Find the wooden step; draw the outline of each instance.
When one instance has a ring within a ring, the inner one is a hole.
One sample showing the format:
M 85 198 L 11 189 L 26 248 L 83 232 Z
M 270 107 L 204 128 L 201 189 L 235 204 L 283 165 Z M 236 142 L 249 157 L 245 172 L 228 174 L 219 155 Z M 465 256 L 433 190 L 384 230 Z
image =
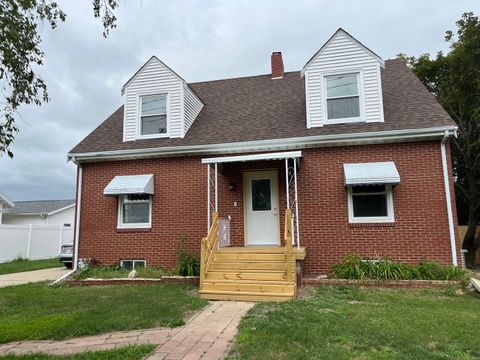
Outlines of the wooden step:
M 236 292 L 243 293 L 248 293 L 252 292 L 259 293 L 273 293 L 294 294 L 295 290 L 295 283 L 279 282 L 275 283 L 261 282 L 257 282 L 223 281 L 219 281 L 204 281 L 202 285 L 202 291 Z
M 217 253 L 253 253 L 262 254 L 266 253 L 269 254 L 278 253 L 285 254 L 285 247 L 279 246 L 249 246 L 247 247 L 227 247 L 221 248 L 217 250 Z
M 213 270 L 225 270 L 229 271 L 242 270 L 281 270 L 285 271 L 286 266 L 285 262 L 224 262 L 212 261 L 210 269 Z
M 275 281 L 279 281 L 286 280 L 286 275 L 285 271 L 279 271 L 257 270 L 243 270 L 235 272 L 236 271 L 220 270 L 209 270 L 206 279 L 209 280 L 216 280 L 220 279 L 229 280 L 256 280 Z
M 285 254 L 281 253 L 259 253 L 227 252 L 225 253 L 221 252 L 214 255 L 214 261 L 237 261 L 235 260 L 242 261 L 276 261 L 285 262 Z
M 199 293 L 201 298 L 211 300 L 226 300 L 249 301 L 287 301 L 293 299 L 296 293 L 276 293 L 272 292 L 270 293 L 248 292 L 224 291 L 208 291 L 200 290 Z

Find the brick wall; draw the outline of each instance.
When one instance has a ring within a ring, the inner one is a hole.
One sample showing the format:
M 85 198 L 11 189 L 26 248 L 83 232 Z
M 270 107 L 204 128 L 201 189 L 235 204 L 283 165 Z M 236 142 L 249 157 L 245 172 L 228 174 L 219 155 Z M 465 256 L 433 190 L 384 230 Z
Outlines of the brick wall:
M 440 153 L 440 141 L 430 142 L 326 148 L 304 150 L 298 180 L 301 244 L 308 250 L 303 270 L 308 274 L 325 273 L 348 253 L 356 253 L 365 256 L 391 255 L 395 260 L 412 263 L 426 259 L 434 259 L 445 264 L 451 263 L 450 247 Z M 198 253 L 201 238 L 206 235 L 207 222 L 206 215 L 207 190 L 206 167 L 200 163 L 200 157 L 171 158 L 105 162 L 84 164 L 80 237 L 80 258 L 94 257 L 105 264 L 118 263 L 121 258 L 147 259 L 148 264 L 171 268 L 176 264 L 176 252 L 181 235 L 187 235 L 187 248 Z M 348 225 L 347 196 L 344 186 L 343 162 L 395 161 L 401 177 L 401 184 L 394 188 L 395 223 L 386 225 Z M 285 174 L 283 161 L 264 161 L 260 162 L 231 163 L 223 165 L 219 177 L 219 212 L 222 217 L 231 216 L 231 237 L 233 246 L 244 246 L 243 192 L 242 171 L 265 169 L 277 169 L 279 177 L 279 222 L 281 237 L 283 233 L 283 220 L 285 204 Z M 131 230 L 117 230 L 117 198 L 103 196 L 103 189 L 115 175 L 155 174 L 155 193 L 153 201 L 152 229 L 147 231 Z M 235 190 L 229 191 L 229 184 L 234 184 Z

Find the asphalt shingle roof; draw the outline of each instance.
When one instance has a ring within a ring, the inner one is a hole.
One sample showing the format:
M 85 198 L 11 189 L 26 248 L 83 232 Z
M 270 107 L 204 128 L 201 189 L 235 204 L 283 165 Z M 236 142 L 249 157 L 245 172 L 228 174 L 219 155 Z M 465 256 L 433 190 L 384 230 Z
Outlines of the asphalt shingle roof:
M 47 214 L 52 212 L 66 207 L 75 203 L 74 199 L 69 200 L 51 200 L 29 201 L 14 201 L 15 207 L 13 208 L 4 210 L 4 214 Z
M 123 142 L 123 105 L 118 109 L 83 140 L 71 150 L 71 153 L 81 153 L 105 151 L 213 144 L 322 135 L 341 134 L 426 128 L 455 124 L 445 111 L 401 59 L 385 60 L 385 67 L 381 72 L 385 121 L 381 123 L 356 123 L 333 125 L 307 129 L 304 81 L 299 72 L 287 72 L 283 79 L 272 80 L 270 74 L 248 77 L 193 83 L 188 85 L 203 101 L 205 105 L 184 138 L 170 138 L 151 139 Z

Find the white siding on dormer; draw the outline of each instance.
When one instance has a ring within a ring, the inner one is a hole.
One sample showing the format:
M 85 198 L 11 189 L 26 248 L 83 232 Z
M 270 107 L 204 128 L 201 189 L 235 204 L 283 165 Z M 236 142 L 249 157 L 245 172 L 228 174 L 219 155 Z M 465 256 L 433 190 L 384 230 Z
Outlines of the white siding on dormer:
M 137 139 L 139 134 L 138 126 L 139 112 L 139 96 L 153 94 L 158 94 L 163 93 L 168 94 L 167 108 L 168 136 L 172 138 L 183 137 L 182 95 L 182 89 L 184 81 L 180 78 L 156 58 L 152 57 L 132 80 L 125 86 L 124 135 L 124 141 L 133 141 Z
M 185 83 L 184 88 L 184 129 L 185 135 L 193 123 L 195 119 L 202 109 L 204 105 L 187 85 Z
M 360 101 L 362 120 L 366 122 L 383 122 L 383 102 L 381 92 L 381 78 L 380 69 L 381 63 L 377 57 L 343 31 L 338 31 L 321 50 L 307 65 L 304 71 L 306 98 L 307 120 L 307 127 L 313 127 L 326 125 L 326 118 L 324 80 L 324 76 L 352 72 L 356 72 L 360 73 Z

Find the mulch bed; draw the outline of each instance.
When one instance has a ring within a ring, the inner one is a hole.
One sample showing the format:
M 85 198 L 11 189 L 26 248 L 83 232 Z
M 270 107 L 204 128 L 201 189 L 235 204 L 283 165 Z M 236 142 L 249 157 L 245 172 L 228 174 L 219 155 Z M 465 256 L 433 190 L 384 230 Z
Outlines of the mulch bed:
M 457 280 L 448 280 L 444 281 L 436 280 L 387 280 L 365 279 L 361 280 L 345 279 L 324 278 L 310 277 L 302 277 L 302 286 L 338 286 L 351 285 L 363 287 L 393 288 L 443 288 L 451 286 L 457 287 L 461 286 L 462 282 Z
M 199 276 L 164 276 L 161 278 L 137 278 L 131 279 L 125 278 L 103 279 L 90 278 L 81 280 L 75 279 L 71 279 L 66 281 L 67 284 L 71 286 L 91 286 L 114 285 L 148 285 L 171 284 L 180 284 L 199 285 Z

